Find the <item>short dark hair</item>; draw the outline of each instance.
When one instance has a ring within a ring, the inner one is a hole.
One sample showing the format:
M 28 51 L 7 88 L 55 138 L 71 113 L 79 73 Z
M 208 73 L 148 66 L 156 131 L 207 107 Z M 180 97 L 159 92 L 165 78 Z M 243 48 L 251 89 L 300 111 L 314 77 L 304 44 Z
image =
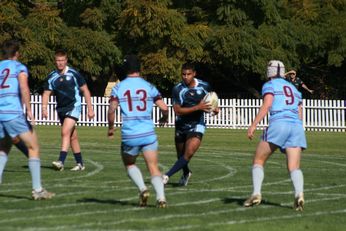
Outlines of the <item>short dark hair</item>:
M 55 52 L 55 56 L 67 56 L 67 51 L 64 49 L 57 49 Z
M 4 59 L 8 59 L 14 57 L 17 51 L 19 51 L 20 46 L 20 42 L 16 40 L 7 40 L 3 43 L 2 48 L 2 54 Z
M 125 72 L 128 74 L 134 73 L 136 72 L 140 72 L 141 65 L 139 60 L 137 56 L 132 54 L 130 55 L 126 55 L 124 59 L 123 67 Z
M 195 66 L 193 63 L 184 63 L 182 66 L 182 70 L 189 70 L 196 71 Z

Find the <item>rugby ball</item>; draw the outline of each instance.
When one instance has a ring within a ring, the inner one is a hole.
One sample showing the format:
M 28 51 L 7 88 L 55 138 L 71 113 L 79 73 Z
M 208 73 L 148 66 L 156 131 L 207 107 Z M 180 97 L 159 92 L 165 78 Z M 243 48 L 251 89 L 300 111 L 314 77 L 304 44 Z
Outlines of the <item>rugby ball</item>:
M 216 111 L 215 110 L 218 106 L 218 97 L 216 93 L 212 91 L 208 93 L 204 96 L 203 100 L 211 105 L 211 109 L 210 112 Z

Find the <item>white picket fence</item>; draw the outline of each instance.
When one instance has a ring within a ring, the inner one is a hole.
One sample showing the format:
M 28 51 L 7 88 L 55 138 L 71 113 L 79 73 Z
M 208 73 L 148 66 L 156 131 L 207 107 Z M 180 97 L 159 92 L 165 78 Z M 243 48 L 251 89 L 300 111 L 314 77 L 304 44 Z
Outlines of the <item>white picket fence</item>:
M 345 123 L 346 117 L 346 109 L 344 100 L 303 100 L 303 115 L 304 119 L 303 123 L 306 130 L 315 131 L 325 131 L 346 132 L 346 127 Z M 257 113 L 262 102 L 262 99 L 219 99 L 220 113 L 215 116 L 206 115 L 206 122 L 208 127 L 236 129 L 247 129 Z M 109 97 L 92 97 L 92 102 L 95 113 L 95 118 L 88 121 L 85 101 L 83 97 L 83 103 L 82 112 L 78 122 L 80 126 L 108 126 L 107 117 L 108 104 Z M 41 95 L 31 95 L 32 110 L 35 117 L 36 124 L 41 125 L 58 125 L 59 121 L 55 109 L 55 98 L 52 96 L 49 101 L 48 107 L 49 119 L 43 119 L 41 112 Z M 168 127 L 174 127 L 174 117 L 175 117 L 170 97 L 163 99 L 169 107 L 169 118 Z M 159 109 L 155 107 L 152 115 L 156 125 L 160 115 Z M 120 109 L 116 113 L 116 119 L 115 126 L 121 126 L 121 122 Z M 263 130 L 268 124 L 268 116 L 259 124 L 258 128 Z

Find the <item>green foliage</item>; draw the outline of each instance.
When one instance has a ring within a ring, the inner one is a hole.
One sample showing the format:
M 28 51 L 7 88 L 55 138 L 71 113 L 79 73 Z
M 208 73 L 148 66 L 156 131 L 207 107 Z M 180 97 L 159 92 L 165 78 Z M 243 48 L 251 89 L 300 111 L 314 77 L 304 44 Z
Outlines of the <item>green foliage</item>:
M 100 32 L 94 31 L 90 29 L 70 28 L 68 32 L 63 36 L 61 40 L 61 44 L 70 52 L 69 58 L 72 65 L 78 67 L 84 72 L 91 76 L 98 76 L 104 73 L 110 72 L 111 66 L 115 63 L 120 63 L 120 52 L 117 48 L 111 41 L 105 32 Z
M 40 0 L 34 1 L 2 0 L 0 11 L 0 42 L 10 38 L 16 38 L 23 42 L 22 59 L 28 66 L 34 79 L 41 81 L 54 66 L 52 56 L 56 48 L 68 48 L 71 64 L 85 74 L 88 78 L 100 81 L 105 85 L 109 78 L 119 77 L 119 69 L 123 55 L 129 53 L 138 53 L 143 63 L 143 74 L 155 82 L 161 90 L 180 80 L 180 65 L 188 61 L 199 64 L 207 75 L 209 82 L 219 78 L 223 83 L 216 83 L 216 90 L 226 94 L 229 89 L 233 91 L 247 91 L 257 96 L 265 77 L 265 65 L 271 59 L 281 59 L 285 64 L 287 69 L 295 69 L 307 84 L 316 92 L 313 97 L 326 97 L 339 98 L 345 96 L 345 91 L 339 90 L 337 86 L 343 83 L 346 52 L 346 0 L 250 0 L 246 1 L 226 0 L 108 0 Z
M 100 31 L 103 29 L 104 23 L 104 17 L 102 13 L 103 12 L 98 9 L 94 8 L 92 9 L 88 8 L 80 15 L 82 23 L 82 24 L 89 28 L 91 28 L 95 30 Z

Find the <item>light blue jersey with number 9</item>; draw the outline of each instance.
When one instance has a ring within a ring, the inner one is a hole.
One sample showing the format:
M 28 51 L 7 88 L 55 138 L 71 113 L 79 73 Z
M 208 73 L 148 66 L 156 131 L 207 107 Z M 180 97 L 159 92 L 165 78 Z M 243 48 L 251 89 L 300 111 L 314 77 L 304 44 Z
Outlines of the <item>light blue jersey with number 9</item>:
M 290 122 L 302 122 L 299 118 L 299 114 L 298 107 L 302 102 L 302 96 L 300 92 L 289 82 L 282 78 L 274 78 L 264 84 L 262 89 L 262 93 L 263 99 L 266 94 L 271 94 L 275 97 L 271 108 L 270 109 L 270 117 L 269 122 L 272 122 L 278 120 Z

